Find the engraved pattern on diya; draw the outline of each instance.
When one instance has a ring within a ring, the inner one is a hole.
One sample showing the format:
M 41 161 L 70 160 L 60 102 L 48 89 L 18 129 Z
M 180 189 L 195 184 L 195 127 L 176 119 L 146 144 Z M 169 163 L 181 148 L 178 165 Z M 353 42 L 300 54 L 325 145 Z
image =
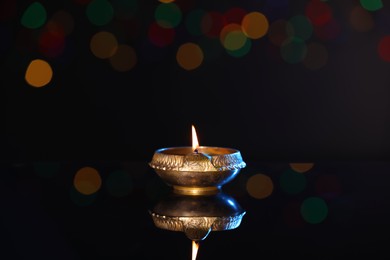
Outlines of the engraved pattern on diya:
M 218 193 L 222 186 L 232 180 L 246 164 L 243 160 L 240 151 L 230 148 L 222 147 L 198 146 L 196 150 L 191 147 L 178 147 L 164 148 L 156 150 L 153 156 L 152 160 L 149 164 L 168 186 L 172 186 L 175 193 L 190 195 L 201 195 Z
M 221 231 L 235 229 L 240 225 L 243 217 L 246 213 L 237 202 L 234 198 L 221 192 L 217 194 L 208 196 L 190 196 L 172 193 L 157 203 L 150 211 L 154 223 L 156 227 L 167 230 L 184 232 L 188 238 L 195 241 L 204 240 L 211 231 Z

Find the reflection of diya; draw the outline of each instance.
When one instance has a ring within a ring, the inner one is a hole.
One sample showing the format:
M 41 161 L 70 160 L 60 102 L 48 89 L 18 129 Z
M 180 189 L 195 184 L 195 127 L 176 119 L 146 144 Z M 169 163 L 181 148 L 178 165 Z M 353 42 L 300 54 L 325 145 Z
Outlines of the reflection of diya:
M 229 230 L 237 228 L 240 224 L 245 212 L 237 202 L 229 195 L 220 192 L 216 194 L 207 196 L 195 196 L 181 195 L 176 193 L 172 193 L 157 203 L 150 211 L 153 220 L 156 227 L 167 230 L 184 232 L 187 237 L 194 241 L 199 241 L 205 239 L 211 231 L 220 231 Z
M 192 147 L 178 147 L 164 148 L 156 150 L 153 156 L 152 160 L 149 164 L 162 179 L 167 184 L 173 187 L 173 191 L 176 193 L 190 195 L 201 195 L 214 194 L 218 193 L 223 185 L 231 181 L 246 165 L 242 158 L 240 151 L 231 148 L 219 147 L 199 146 L 194 126 L 192 126 Z

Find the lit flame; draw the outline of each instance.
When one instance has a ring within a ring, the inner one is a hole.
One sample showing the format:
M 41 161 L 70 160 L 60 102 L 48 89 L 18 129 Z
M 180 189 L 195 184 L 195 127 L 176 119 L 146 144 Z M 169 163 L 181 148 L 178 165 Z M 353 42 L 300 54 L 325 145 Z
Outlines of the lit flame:
M 197 254 L 199 247 L 199 243 L 193 240 L 192 243 L 192 260 L 196 260 Z
M 199 144 L 196 132 L 194 125 L 192 125 L 192 147 L 193 151 L 197 150 L 199 148 Z

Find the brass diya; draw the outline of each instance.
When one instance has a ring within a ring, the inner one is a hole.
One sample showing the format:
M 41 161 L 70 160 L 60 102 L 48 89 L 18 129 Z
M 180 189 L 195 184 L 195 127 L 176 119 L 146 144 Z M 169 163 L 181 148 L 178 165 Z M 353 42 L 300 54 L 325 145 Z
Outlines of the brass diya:
M 171 193 L 165 198 L 159 201 L 149 212 L 156 227 L 167 230 L 184 232 L 187 237 L 194 241 L 204 240 L 208 236 L 211 231 L 221 231 L 234 229 L 239 226 L 246 212 L 241 207 L 231 196 L 221 192 L 215 195 L 205 196 L 194 196 L 182 195 L 175 193 Z
M 149 164 L 164 182 L 168 185 L 172 187 L 175 193 L 190 195 L 199 195 L 214 194 L 218 193 L 223 185 L 234 179 L 241 169 L 247 165 L 242 158 L 240 151 L 232 148 L 203 146 L 196 146 L 196 150 L 192 147 L 178 147 L 164 148 L 156 150 L 150 163 Z

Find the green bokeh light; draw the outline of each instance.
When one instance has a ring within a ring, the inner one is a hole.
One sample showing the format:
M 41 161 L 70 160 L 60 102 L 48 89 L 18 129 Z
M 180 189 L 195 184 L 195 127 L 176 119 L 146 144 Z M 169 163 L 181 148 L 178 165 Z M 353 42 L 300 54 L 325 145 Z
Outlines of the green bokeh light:
M 185 24 L 188 31 L 191 35 L 193 35 L 198 36 L 203 34 L 202 25 L 201 27 L 203 17 L 204 17 L 206 13 L 204 10 L 198 9 L 194 9 L 196 10 L 192 10 L 186 17 Z
M 376 11 L 382 8 L 383 6 L 382 0 L 360 0 L 360 3 L 363 8 L 369 11 Z
M 182 19 L 182 13 L 179 7 L 174 3 L 169 3 L 167 4 L 163 3 L 158 6 L 155 11 L 155 19 L 156 21 L 161 27 L 166 28 L 174 28 L 179 25 Z
M 312 36 L 313 32 L 313 27 L 311 23 L 307 17 L 302 15 L 297 15 L 295 16 L 294 16 L 288 21 L 287 26 L 287 34 L 291 37 L 297 37 L 303 40 L 307 40 Z
M 306 56 L 307 51 L 307 47 L 305 43 L 301 38 L 297 37 L 292 37 L 288 39 L 282 44 L 280 51 L 281 51 L 281 55 L 284 61 L 294 64 L 303 61 L 303 60 Z
M 22 16 L 21 20 L 21 24 L 26 27 L 32 29 L 36 29 L 40 27 L 46 22 L 47 16 L 46 10 L 42 4 L 38 2 L 34 2 L 25 10 Z
M 280 179 L 280 185 L 282 190 L 287 193 L 292 194 L 296 194 L 303 191 L 306 187 L 307 181 L 305 175 L 303 174 L 290 169 L 288 169 L 281 174 Z
M 316 197 L 309 197 L 304 200 L 301 206 L 301 210 L 300 211 L 302 216 L 308 223 L 315 224 L 323 222 L 326 217 L 327 217 L 328 213 L 328 207 L 326 203 L 323 199 Z
M 238 50 L 244 47 L 245 44 L 248 39 L 245 34 L 241 31 L 231 31 L 225 36 L 223 44 L 226 49 L 230 51 L 233 51 Z
M 106 0 L 94 0 L 88 4 L 86 12 L 89 20 L 92 24 L 99 26 L 105 25 L 109 23 L 112 20 L 114 12 L 113 8 L 111 4 L 111 3 Z
M 227 53 L 231 56 L 238 58 L 242 57 L 249 53 L 249 52 L 251 49 L 252 45 L 252 41 L 250 39 L 246 39 L 245 43 L 241 48 L 234 50 L 232 50 L 226 49 Z

